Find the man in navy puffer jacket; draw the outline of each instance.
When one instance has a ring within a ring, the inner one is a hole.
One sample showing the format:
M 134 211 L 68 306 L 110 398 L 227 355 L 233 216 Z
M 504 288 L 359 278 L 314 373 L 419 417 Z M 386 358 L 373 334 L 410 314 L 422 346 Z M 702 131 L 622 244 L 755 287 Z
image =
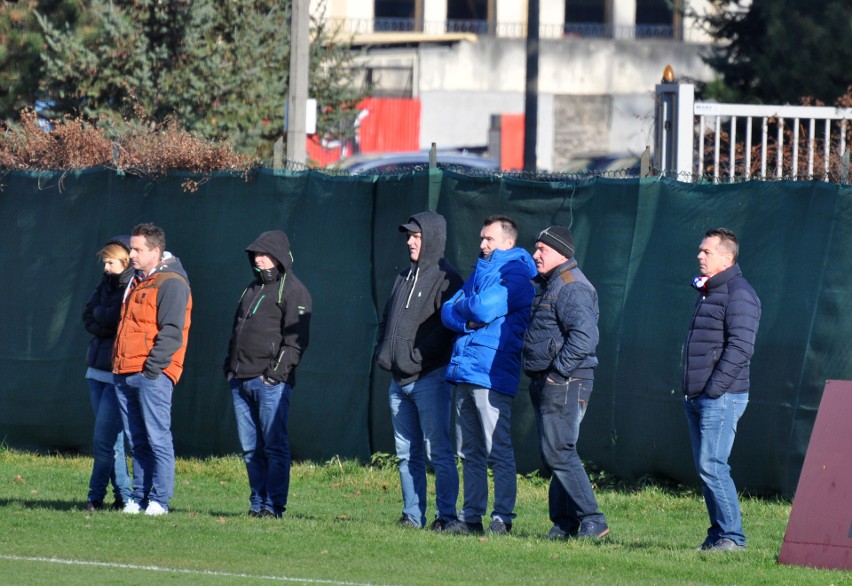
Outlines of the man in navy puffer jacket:
M 688 423 L 694 460 L 711 523 L 701 551 L 737 551 L 745 548 L 745 539 L 736 488 L 730 474 L 728 460 L 735 438 L 737 422 L 746 409 L 750 384 L 749 370 L 761 312 L 760 301 L 737 264 L 738 245 L 735 233 L 723 228 L 706 231 L 697 256 L 701 275 L 692 281 L 699 294 L 686 343 L 683 376 L 684 407 Z

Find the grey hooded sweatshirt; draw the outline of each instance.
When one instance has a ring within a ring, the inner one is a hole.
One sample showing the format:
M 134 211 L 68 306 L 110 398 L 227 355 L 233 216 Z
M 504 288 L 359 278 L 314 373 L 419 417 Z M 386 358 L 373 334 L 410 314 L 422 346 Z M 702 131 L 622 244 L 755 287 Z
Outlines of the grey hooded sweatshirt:
M 391 372 L 395 380 L 401 385 L 406 385 L 431 372 L 448 364 L 455 335 L 441 323 L 441 305 L 453 296 L 461 286 L 463 281 L 457 271 L 443 258 L 446 241 L 446 222 L 443 216 L 434 212 L 422 212 L 410 217 L 408 223 L 420 226 L 421 248 L 418 261 L 412 262 L 410 268 L 401 272 L 397 277 L 390 297 L 386 304 L 379 327 L 377 346 L 377 362 L 380 367 Z M 402 225 L 399 231 L 407 231 Z

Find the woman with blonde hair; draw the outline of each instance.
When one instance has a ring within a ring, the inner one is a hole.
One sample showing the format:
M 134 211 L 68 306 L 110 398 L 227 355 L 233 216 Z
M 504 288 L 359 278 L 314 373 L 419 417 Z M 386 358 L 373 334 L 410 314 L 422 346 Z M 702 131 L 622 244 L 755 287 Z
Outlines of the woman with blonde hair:
M 118 236 L 109 240 L 98 253 L 104 267 L 102 280 L 89 298 L 84 310 L 83 319 L 86 330 L 94 336 L 88 344 L 86 378 L 89 384 L 91 402 L 95 417 L 93 440 L 94 463 L 90 480 L 86 510 L 91 512 L 102 509 L 109 482 L 113 485 L 114 501 L 109 509 L 121 511 L 129 498 L 131 490 L 125 452 L 125 438 L 112 374 L 112 350 L 120 315 L 124 292 L 134 273 L 129 256 L 130 249 L 129 236 Z

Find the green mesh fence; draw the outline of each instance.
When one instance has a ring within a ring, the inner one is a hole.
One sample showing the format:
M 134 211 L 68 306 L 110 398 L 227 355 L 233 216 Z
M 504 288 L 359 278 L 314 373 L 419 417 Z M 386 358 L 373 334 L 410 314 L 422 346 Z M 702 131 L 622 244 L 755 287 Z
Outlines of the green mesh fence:
M 396 273 L 408 264 L 406 250 L 397 226 L 413 213 L 432 208 L 448 219 L 447 257 L 466 277 L 476 259 L 482 218 L 493 213 L 508 213 L 520 224 L 520 246 L 531 248 L 538 231 L 550 223 L 573 227 L 579 264 L 600 291 L 600 367 L 579 443 L 581 456 L 628 480 L 649 474 L 695 482 L 680 391 L 680 359 L 695 295 L 689 284 L 696 271 L 696 249 L 706 228 L 727 225 L 741 240 L 740 264 L 762 300 L 763 314 L 752 371 L 751 403 L 741 423 L 731 463 L 739 486 L 755 492 L 790 494 L 794 490 L 825 379 L 852 379 L 852 314 L 846 305 L 852 292 L 852 236 L 845 228 L 852 220 L 852 188 L 814 182 L 755 182 L 721 185 L 695 185 L 663 179 L 537 178 L 424 170 L 397 176 L 334 176 L 315 171 L 276 173 L 264 169 L 249 180 L 216 175 L 191 194 L 180 187 L 190 175 L 173 174 L 157 183 L 95 169 L 77 173 L 8 173 L 0 176 L 0 253 L 6 269 L 0 341 L 0 439 L 11 448 L 68 451 L 89 451 L 93 420 L 84 377 L 87 336 L 81 323 L 82 306 L 101 276 L 96 254 L 103 242 L 145 220 L 165 228 L 169 250 L 181 259 L 189 275 L 195 303 L 185 373 L 174 393 L 173 426 L 177 453 L 188 456 L 236 453 L 238 446 L 229 393 L 222 372 L 233 313 L 244 286 L 252 277 L 243 248 L 262 230 L 284 229 L 291 238 L 296 272 L 314 296 L 311 344 L 300 367 L 289 418 L 293 457 L 324 461 L 336 455 L 368 461 L 371 452 L 394 452 L 387 402 L 388 376 L 372 363 L 376 325 Z M 513 434 L 521 473 L 540 468 L 534 419 L 523 379 L 513 414 Z

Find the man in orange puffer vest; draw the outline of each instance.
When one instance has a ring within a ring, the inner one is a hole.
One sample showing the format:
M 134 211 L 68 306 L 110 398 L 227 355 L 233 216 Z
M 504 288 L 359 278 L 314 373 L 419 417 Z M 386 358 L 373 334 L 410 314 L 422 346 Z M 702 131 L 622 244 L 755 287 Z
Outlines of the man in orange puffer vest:
M 169 501 L 173 495 L 175 458 L 171 428 L 171 407 L 173 390 L 182 373 L 190 322 L 192 299 L 187 276 L 179 260 L 165 250 L 165 235 L 162 229 L 152 224 L 138 224 L 132 231 L 130 259 L 136 272 L 125 294 L 113 352 L 115 384 L 125 432 L 130 441 L 133 465 L 133 492 L 123 511 L 128 514 L 143 512 L 153 516 L 167 514 Z

